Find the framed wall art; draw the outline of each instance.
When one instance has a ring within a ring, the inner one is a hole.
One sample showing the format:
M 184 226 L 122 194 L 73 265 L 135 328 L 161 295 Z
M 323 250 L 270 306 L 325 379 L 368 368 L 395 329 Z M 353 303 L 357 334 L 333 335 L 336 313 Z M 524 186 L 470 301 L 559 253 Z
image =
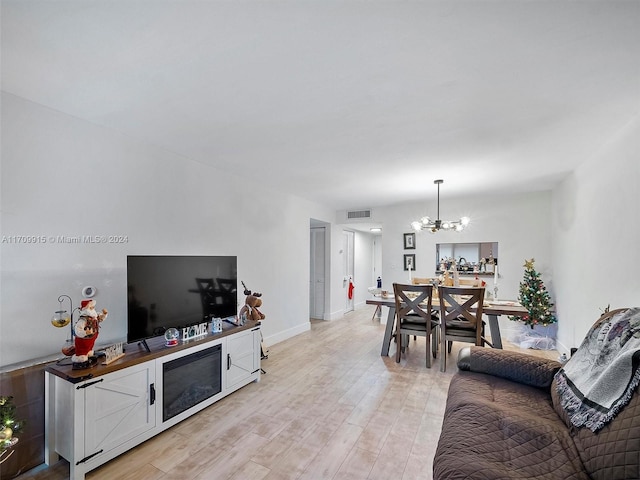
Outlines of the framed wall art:
M 405 271 L 412 270 L 410 271 L 415 271 L 415 254 L 404 254 L 404 269 Z
M 404 249 L 415 249 L 415 233 L 404 233 L 403 235 L 404 245 Z

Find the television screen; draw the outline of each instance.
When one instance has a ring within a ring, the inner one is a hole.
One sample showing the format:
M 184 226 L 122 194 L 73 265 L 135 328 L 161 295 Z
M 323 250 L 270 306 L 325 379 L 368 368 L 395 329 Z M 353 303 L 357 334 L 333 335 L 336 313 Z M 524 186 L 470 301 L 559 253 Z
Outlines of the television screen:
M 128 343 L 162 335 L 170 327 L 181 328 L 207 321 L 213 317 L 224 318 L 237 315 L 237 256 L 127 256 L 128 319 Z

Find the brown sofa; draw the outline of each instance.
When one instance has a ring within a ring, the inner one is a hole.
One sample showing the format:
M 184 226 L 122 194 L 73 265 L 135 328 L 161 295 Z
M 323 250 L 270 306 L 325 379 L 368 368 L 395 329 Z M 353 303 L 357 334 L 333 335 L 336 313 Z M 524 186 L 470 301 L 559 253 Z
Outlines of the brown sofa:
M 560 363 L 521 353 L 472 346 L 461 350 L 458 362 L 459 371 L 454 376 L 450 385 L 441 434 L 434 459 L 433 474 L 435 480 L 452 479 L 597 479 L 607 480 L 626 479 L 640 479 L 640 394 L 636 390 L 628 404 L 605 426 L 596 433 L 584 427 L 578 428 L 573 426 L 559 403 L 554 374 L 562 367 Z

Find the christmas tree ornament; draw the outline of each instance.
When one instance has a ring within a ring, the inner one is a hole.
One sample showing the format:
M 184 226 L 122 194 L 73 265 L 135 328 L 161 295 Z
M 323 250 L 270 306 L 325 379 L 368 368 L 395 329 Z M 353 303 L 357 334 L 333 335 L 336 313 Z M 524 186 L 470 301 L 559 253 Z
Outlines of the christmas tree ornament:
M 7 460 L 14 452 L 12 449 L 18 441 L 18 438 L 13 435 L 21 432 L 24 422 L 17 421 L 15 417 L 16 411 L 12 396 L 0 396 L 0 464 Z

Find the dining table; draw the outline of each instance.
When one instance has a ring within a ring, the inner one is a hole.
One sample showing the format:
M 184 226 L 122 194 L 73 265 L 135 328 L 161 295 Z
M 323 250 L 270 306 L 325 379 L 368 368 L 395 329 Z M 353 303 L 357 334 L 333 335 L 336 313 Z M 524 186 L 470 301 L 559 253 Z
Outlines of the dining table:
M 527 309 L 515 301 L 503 300 L 486 300 L 483 304 L 483 314 L 487 315 L 491 339 L 492 348 L 503 349 L 498 320 L 499 315 L 504 315 L 523 316 L 528 313 Z M 394 295 L 381 296 L 383 295 L 366 300 L 366 304 L 382 307 L 388 307 L 388 312 L 384 336 L 381 353 L 381 356 L 388 356 L 389 352 L 395 319 L 396 308 Z M 439 299 L 435 297 L 432 300 L 432 307 L 439 309 Z

